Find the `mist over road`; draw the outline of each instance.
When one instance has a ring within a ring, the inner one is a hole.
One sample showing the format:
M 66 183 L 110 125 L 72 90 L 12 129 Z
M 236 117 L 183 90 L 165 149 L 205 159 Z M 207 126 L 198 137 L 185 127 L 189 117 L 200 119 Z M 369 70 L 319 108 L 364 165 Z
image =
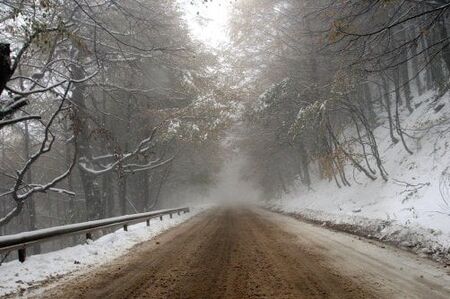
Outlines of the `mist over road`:
M 36 296 L 47 298 L 426 298 L 450 298 L 450 277 L 448 271 L 431 262 L 399 250 L 370 243 L 349 235 L 335 232 L 281 215 L 257 209 L 243 208 L 217 208 L 204 213 L 148 242 L 138 245 L 128 255 L 85 275 L 65 280 Z

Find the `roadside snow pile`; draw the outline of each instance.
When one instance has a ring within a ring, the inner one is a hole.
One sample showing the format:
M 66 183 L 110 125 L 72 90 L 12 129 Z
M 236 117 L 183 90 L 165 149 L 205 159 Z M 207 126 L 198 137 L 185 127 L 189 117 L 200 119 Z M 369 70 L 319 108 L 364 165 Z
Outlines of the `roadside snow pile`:
M 406 137 L 409 148 L 413 151 L 412 155 L 407 153 L 400 142 L 393 144 L 390 139 L 387 123 L 379 127 L 375 131 L 382 160 L 389 175 L 389 181 L 385 182 L 380 179 L 373 181 L 349 167 L 345 168 L 348 176 L 354 178 L 351 187 L 338 188 L 332 181 L 319 180 L 317 174 L 312 174 L 315 179 L 309 191 L 303 186 L 298 186 L 296 190 L 271 203 L 271 208 L 285 213 L 298 215 L 306 219 L 350 232 L 386 241 L 432 257 L 437 260 L 450 262 L 450 93 L 438 98 L 432 91 L 414 99 L 415 109 L 410 115 L 405 111 L 402 112 L 402 126 L 414 139 Z
M 4 296 L 11 293 L 22 292 L 27 288 L 39 285 L 47 280 L 95 266 L 105 263 L 125 254 L 131 248 L 135 245 L 149 240 L 169 229 L 187 220 L 197 214 L 207 209 L 206 206 L 191 208 L 191 212 L 186 214 L 176 215 L 171 219 L 166 215 L 162 221 L 157 218 L 150 220 L 150 227 L 147 227 L 145 222 L 130 226 L 127 232 L 120 229 L 110 234 L 105 235 L 94 241 L 83 244 L 44 254 L 29 257 L 23 264 L 16 260 L 0 265 L 0 297 Z

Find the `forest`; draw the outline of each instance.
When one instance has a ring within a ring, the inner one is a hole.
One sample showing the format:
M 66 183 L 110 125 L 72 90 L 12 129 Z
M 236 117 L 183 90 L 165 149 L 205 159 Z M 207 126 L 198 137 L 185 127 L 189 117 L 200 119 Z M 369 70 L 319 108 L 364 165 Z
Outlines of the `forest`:
M 245 161 L 233 175 L 257 189 L 257 202 L 269 202 L 295 189 L 307 192 L 316 189 L 314 182 L 320 181 L 339 189 L 354 188 L 362 178 L 372 182 L 390 182 L 393 167 L 387 167 L 381 142 L 413 158 L 421 149 L 416 145 L 428 135 L 439 141 L 437 152 L 449 147 L 450 114 L 443 113 L 449 107 L 450 43 L 450 3 L 446 0 L 349 0 L 238 0 L 234 1 L 206 0 L 123 1 L 39 0 L 0 0 L 0 235 L 177 206 L 214 196 L 213 189 L 220 185 L 224 167 L 238 155 Z M 444 151 L 438 173 L 438 187 L 446 213 L 450 214 L 450 173 L 448 153 Z M 206 43 L 192 31 L 192 21 L 205 33 L 220 13 L 226 13 L 227 24 L 218 43 Z M 426 113 L 439 116 L 415 126 L 408 117 L 426 106 L 430 108 Z M 396 177 L 396 183 L 406 184 L 415 192 L 427 184 L 405 182 Z M 203 16 L 203 8 L 216 5 L 217 14 Z M 382 129 L 387 132 L 386 138 L 376 132 Z M 427 103 L 416 100 L 423 96 L 427 97 Z M 186 15 L 189 9 L 195 17 Z

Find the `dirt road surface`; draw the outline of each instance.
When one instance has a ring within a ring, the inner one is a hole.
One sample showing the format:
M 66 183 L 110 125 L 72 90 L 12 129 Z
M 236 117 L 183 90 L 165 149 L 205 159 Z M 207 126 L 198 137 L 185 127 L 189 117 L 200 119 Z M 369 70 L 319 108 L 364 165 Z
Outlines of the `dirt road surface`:
M 148 242 L 138 245 L 127 255 L 82 275 L 66 279 L 31 296 L 44 298 L 235 298 L 450 298 L 450 277 L 448 269 L 408 253 L 345 234 L 335 232 L 281 215 L 256 209 L 219 208 L 202 214 Z

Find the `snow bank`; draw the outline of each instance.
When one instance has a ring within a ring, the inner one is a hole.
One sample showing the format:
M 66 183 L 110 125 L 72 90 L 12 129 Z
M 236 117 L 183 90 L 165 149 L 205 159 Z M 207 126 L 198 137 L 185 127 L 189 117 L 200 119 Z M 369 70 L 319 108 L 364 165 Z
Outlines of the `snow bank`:
M 332 182 L 317 179 L 318 175 L 314 174 L 315 179 L 309 191 L 304 186 L 297 186 L 294 190 L 270 204 L 272 208 L 283 212 L 296 214 L 313 221 L 320 222 L 345 230 L 388 241 L 424 254 L 428 254 L 437 259 L 450 261 L 450 121 L 450 93 L 438 99 L 433 92 L 428 92 L 420 97 L 416 97 L 413 102 L 415 109 L 413 113 L 402 111 L 402 125 L 413 138 L 406 137 L 408 145 L 415 154 L 411 155 L 404 150 L 402 143 L 392 144 L 386 122 L 375 130 L 382 160 L 389 175 L 389 181 L 385 182 L 380 178 L 373 182 L 347 165 L 346 172 L 351 181 L 352 186 L 339 188 Z
M 145 222 L 134 225 L 128 227 L 128 233 L 120 229 L 112 233 L 105 235 L 98 239 L 87 243 L 44 254 L 29 257 L 23 264 L 17 261 L 5 263 L 0 266 L 0 297 L 11 293 L 20 292 L 30 287 L 38 285 L 50 279 L 98 265 L 106 262 L 125 254 L 132 247 L 137 244 L 153 238 L 166 230 L 183 222 L 208 208 L 206 206 L 191 208 L 191 212 L 186 214 L 176 215 L 171 219 L 165 215 L 163 222 L 156 218 L 150 220 L 150 227 L 147 227 Z

